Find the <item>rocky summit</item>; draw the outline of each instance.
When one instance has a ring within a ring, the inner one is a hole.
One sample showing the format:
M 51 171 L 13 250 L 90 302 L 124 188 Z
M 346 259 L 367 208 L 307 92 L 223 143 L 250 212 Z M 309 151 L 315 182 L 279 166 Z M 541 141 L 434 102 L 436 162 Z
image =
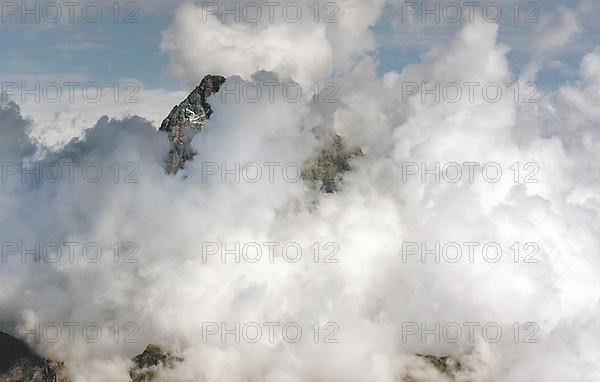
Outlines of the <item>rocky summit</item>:
M 167 133 L 172 146 L 166 164 L 166 169 L 169 174 L 174 174 L 184 168 L 185 162 L 193 158 L 196 154 L 191 146 L 191 142 L 194 136 L 204 128 L 205 121 L 209 119 L 212 113 L 212 109 L 208 101 L 209 97 L 218 92 L 225 81 L 225 77 L 212 75 L 208 75 L 203 78 L 201 82 L 190 94 L 183 102 L 173 108 L 161 125 L 159 130 Z
M 144 352 L 133 359 L 134 366 L 130 371 L 130 376 L 133 382 L 149 382 L 153 380 L 156 373 L 162 367 L 173 368 L 177 362 L 183 361 L 183 358 L 176 357 L 167 352 L 164 351 L 159 347 L 155 345 L 149 345 Z

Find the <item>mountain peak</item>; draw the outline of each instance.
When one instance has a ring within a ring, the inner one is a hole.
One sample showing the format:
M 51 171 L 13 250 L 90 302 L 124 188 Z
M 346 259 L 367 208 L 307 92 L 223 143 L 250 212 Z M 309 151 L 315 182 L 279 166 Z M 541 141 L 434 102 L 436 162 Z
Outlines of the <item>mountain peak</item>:
M 167 173 L 174 174 L 184 167 L 185 162 L 193 158 L 195 153 L 191 146 L 191 142 L 194 136 L 203 129 L 206 120 L 208 120 L 212 114 L 212 110 L 208 100 L 209 97 L 218 92 L 225 81 L 225 77 L 216 75 L 206 75 L 198 85 L 183 102 L 173 108 L 169 114 L 162 123 L 159 130 L 168 133 L 172 146 L 167 163 Z

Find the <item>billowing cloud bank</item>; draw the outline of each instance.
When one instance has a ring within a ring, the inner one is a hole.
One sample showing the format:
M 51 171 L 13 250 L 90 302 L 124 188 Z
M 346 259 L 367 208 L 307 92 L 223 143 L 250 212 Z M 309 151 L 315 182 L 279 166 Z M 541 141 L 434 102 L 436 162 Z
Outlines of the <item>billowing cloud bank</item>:
M 539 93 L 540 103 L 515 103 L 509 86 L 519 74 L 512 72 L 494 23 L 467 23 L 447 45 L 431 50 L 419 64 L 377 77 L 373 59 L 364 55 L 337 79 L 340 103 L 288 102 L 276 91 L 273 103 L 266 97 L 254 103 L 213 96 L 214 115 L 193 143 L 199 154 L 177 178 L 164 175 L 163 162 L 168 152 L 168 139 L 139 117 L 122 120 L 101 119 L 85 136 L 40 160 L 41 166 L 55 162 L 80 164 L 72 182 L 65 173 L 59 182 L 21 180 L 9 175 L 0 199 L 3 238 L 8 242 L 98 243 L 104 251 L 99 262 L 84 261 L 79 246 L 72 261 L 40 262 L 9 255 L 1 267 L 0 318 L 4 321 L 25 322 L 30 329 L 37 323 L 99 323 L 104 333 L 95 344 L 76 334 L 71 344 L 66 332 L 58 342 L 39 341 L 37 348 L 48 357 L 65 360 L 74 381 L 128 381 L 128 359 L 149 343 L 159 343 L 185 360 L 159 377 L 166 381 L 397 381 L 409 375 L 424 381 L 448 380 L 415 357 L 415 353 L 457 354 L 464 366 L 457 380 L 496 381 L 591 381 L 599 378 L 598 313 L 599 227 L 598 126 L 600 51 L 591 52 L 581 61 L 580 80 L 550 94 Z M 302 164 L 326 141 L 316 132 L 332 130 L 342 135 L 351 146 L 362 147 L 366 156 L 356 160 L 339 194 L 317 195 L 291 173 L 286 181 L 277 167 L 272 184 L 266 174 L 256 183 L 207 175 L 208 164 L 263 163 Z M 403 83 L 497 82 L 508 96 L 493 104 L 476 92 L 472 103 L 466 96 L 454 103 L 403 96 Z M 23 120 L 14 104 L 5 104 L 0 111 L 1 159 L 7 163 L 23 161 L 32 169 L 35 146 L 26 136 L 30 121 Z M 484 261 L 479 247 L 472 263 L 465 252 L 458 262 L 402 255 L 408 242 L 423 243 L 498 243 L 503 251 L 499 262 Z M 496 184 L 482 178 L 479 167 L 472 183 L 465 174 L 457 183 L 407 175 L 407 163 L 426 163 L 429 169 L 453 162 L 496 163 L 504 173 Z M 204 258 L 207 243 L 281 243 L 270 262 L 265 252 L 260 262 L 220 260 L 220 254 Z M 256 344 L 232 334 L 205 336 L 212 323 L 226 323 L 228 329 L 254 322 L 260 324 L 263 335 Z M 308 71 L 301 56 L 294 58 L 290 71 L 282 70 L 280 78 L 326 76 L 338 53 Z M 407 335 L 415 323 L 429 329 L 457 322 L 464 332 L 456 341 L 454 333 Z M 137 243 L 136 263 L 124 263 L 125 249 L 116 263 L 110 247 L 115 243 Z M 304 257 L 295 264 L 285 259 L 280 248 L 286 243 L 299 243 Z M 93 183 L 81 176 L 81 167 L 92 163 L 104 170 L 100 181 Z M 301 340 L 293 344 L 280 330 L 287 323 L 295 323 L 304 331 Z M 250 62 L 245 66 L 221 69 L 226 73 L 238 68 L 245 79 L 256 70 L 279 70 L 281 66 L 264 67 Z M 186 25 L 189 9 L 181 12 L 165 41 Z M 528 242 L 539 247 L 534 263 L 524 262 Z M 321 261 L 329 252 L 326 243 L 337 245 L 336 264 Z M 497 342 L 493 329 L 484 334 L 481 327 L 491 323 L 503 330 Z M 271 341 L 266 323 L 280 323 Z M 313 261 L 313 243 L 320 247 L 321 262 Z M 524 165 L 534 163 L 535 182 L 522 181 L 533 172 Z M 311 327 L 316 321 L 321 326 L 317 344 Z M 513 243 L 519 243 L 520 261 L 514 262 Z M 520 170 L 517 183 L 511 166 L 518 162 Z M 476 323 L 472 339 L 465 323 Z M 339 343 L 323 343 L 330 333 Z M 327 43 L 320 41 L 315 48 L 327 50 Z M 217 65 L 193 70 L 220 70 Z M 114 163 L 121 169 L 115 183 Z M 229 85 L 245 80 L 230 77 Z M 121 336 L 115 342 L 115 322 Z M 128 334 L 139 343 L 126 343 Z
M 172 73 L 197 82 L 207 73 L 217 72 L 226 75 L 239 75 L 248 79 L 254 73 L 260 70 L 274 71 L 286 77 L 290 77 L 308 88 L 316 82 L 325 80 L 336 71 L 347 70 L 353 59 L 375 48 L 375 40 L 368 27 L 374 25 L 383 8 L 384 2 L 380 0 L 373 1 L 347 0 L 339 2 L 318 1 L 295 1 L 273 2 L 269 5 L 245 0 L 214 3 L 185 4 L 177 10 L 174 23 L 163 33 L 162 50 L 171 54 Z

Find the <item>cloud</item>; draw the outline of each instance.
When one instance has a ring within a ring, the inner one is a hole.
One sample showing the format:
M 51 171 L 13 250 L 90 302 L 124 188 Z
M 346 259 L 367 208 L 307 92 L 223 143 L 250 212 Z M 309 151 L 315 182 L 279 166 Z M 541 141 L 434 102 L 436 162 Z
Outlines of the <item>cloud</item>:
M 548 60 L 566 47 L 568 43 L 572 42 L 577 35 L 583 31 L 579 24 L 577 12 L 571 10 L 565 7 L 561 7 L 557 12 L 550 17 L 544 20 L 540 25 L 534 38 L 534 49 L 530 60 L 521 73 L 521 80 L 525 82 L 531 82 L 535 81 L 537 73 L 541 70 Z
M 99 262 L 82 261 L 79 249 L 74 262 L 36 263 L 13 256 L 0 269 L 0 277 L 7 286 L 0 293 L 0 320 L 19 320 L 31 327 L 37 322 L 97 322 L 105 333 L 96 344 L 80 337 L 36 344 L 47 357 L 65 360 L 73 378 L 84 381 L 127 380 L 127 360 L 150 343 L 158 343 L 186 359 L 174 369 L 161 372 L 164 381 L 330 381 L 399 380 L 410 374 L 431 382 L 445 379 L 414 354 L 458 354 L 466 367 L 456 379 L 505 382 L 541 378 L 548 382 L 595 380 L 598 376 L 596 336 L 600 291 L 597 284 L 598 214 L 597 116 L 586 94 L 595 92 L 598 55 L 595 51 L 582 60 L 579 83 L 563 87 L 561 94 L 541 94 L 539 104 L 515 103 L 509 87 L 515 75 L 507 58 L 509 47 L 498 41 L 498 26 L 478 21 L 464 25 L 448 43 L 430 50 L 419 63 L 378 77 L 374 60 L 359 43 L 351 67 L 345 68 L 347 54 L 332 50 L 331 60 L 302 73 L 306 53 L 291 53 L 290 67 L 283 65 L 283 53 L 276 48 L 268 60 L 256 58 L 240 64 L 241 77 L 230 77 L 226 86 L 245 85 L 255 69 L 269 69 L 278 73 L 282 87 L 294 79 L 305 84 L 340 67 L 338 103 L 323 105 L 305 97 L 291 103 L 277 87 L 273 98 L 250 102 L 217 94 L 210 99 L 215 113 L 192 143 L 198 154 L 177 177 L 166 176 L 163 165 L 169 149 L 167 137 L 142 118 L 101 119 L 79 138 L 36 159 L 26 133 L 31 125 L 12 103 L 0 110 L 1 132 L 7 139 L 0 155 L 28 163 L 94 163 L 105 172 L 96 184 L 77 173 L 74 181 L 23 182 L 13 175 L 5 185 L 0 212 L 3 236 L 12 242 L 100 243 L 105 251 Z M 352 147 L 364 147 L 365 157 L 355 161 L 339 194 L 317 195 L 301 181 L 292 182 L 281 174 L 282 164 L 302 164 L 327 142 L 325 132 L 339 132 Z M 213 31 L 200 38 L 192 21 L 197 8 L 187 6 L 164 37 L 187 76 L 212 68 L 224 74 L 235 69 L 226 56 L 199 58 Z M 403 259 L 403 242 L 425 243 L 432 249 L 436 243 L 498 242 L 503 248 L 501 261 L 485 262 L 478 251 L 475 261 L 423 261 L 417 256 Z M 404 100 L 402 92 L 406 82 L 434 84 L 443 81 L 496 83 L 509 95 L 494 103 L 477 92 L 473 101 L 435 102 L 432 96 L 421 102 L 422 91 Z M 457 183 L 412 177 L 404 180 L 406 162 L 428 165 L 469 162 L 496 163 L 505 171 L 500 182 L 468 181 L 465 175 Z M 243 244 L 247 243 L 299 243 L 304 257 L 296 263 L 286 261 L 280 245 L 272 261 L 237 261 L 202 257 L 206 243 Z M 405 337 L 406 323 L 425 323 L 430 330 L 437 323 L 480 323 L 471 342 L 465 330 L 459 341 L 435 340 L 435 335 Z M 207 322 L 227 325 L 261 323 L 264 333 L 258 344 L 213 336 L 203 342 Z M 288 343 L 278 328 L 274 341 L 269 341 L 265 322 L 295 323 L 303 329 L 303 341 Z M 236 165 L 278 163 L 273 182 L 265 176 L 255 183 L 243 178 Z M 136 242 L 138 263 L 114 262 L 113 243 Z M 536 243 L 538 263 L 514 262 L 514 244 Z M 314 262 L 315 243 L 325 257 L 328 243 L 338 245 L 337 263 Z M 499 342 L 486 341 L 480 327 L 493 321 L 504 331 Z M 132 333 L 124 325 L 134 323 L 137 344 L 114 340 L 115 322 L 123 335 Z M 321 339 L 333 332 L 339 343 L 314 342 L 314 322 L 319 323 Z M 264 72 L 254 76 L 264 93 L 276 74 Z M 536 183 L 523 183 L 527 163 L 537 164 Z M 238 35 L 247 26 L 216 26 L 214 30 Z M 228 174 L 207 175 L 207 164 L 225 167 Z M 238 42 L 267 41 L 276 26 L 266 26 L 265 38 Z M 333 47 L 319 35 L 316 49 Z M 194 53 L 185 53 L 186 36 Z M 514 179 L 515 162 L 520 170 L 517 183 Z M 225 49 L 217 39 L 214 52 Z M 524 343 L 530 335 L 539 343 Z M 131 175 L 136 183 L 124 182 Z
M 171 91 L 149 88 L 136 79 L 124 79 L 108 87 L 71 74 L 65 74 L 58 76 L 17 76 L 2 82 L 5 93 L 3 99 L 18 104 L 22 113 L 26 116 L 31 117 L 32 123 L 29 133 L 44 146 L 50 148 L 60 147 L 75 137 L 81 136 L 83 130 L 92 126 L 104 115 L 114 118 L 123 118 L 136 115 L 141 116 L 158 126 L 171 108 L 187 95 L 186 91 Z
M 31 127 L 31 121 L 22 117 L 19 106 L 12 102 L 0 102 L 0 124 L 3 128 L 0 130 L 1 140 L 0 152 L 3 159 L 14 159 L 33 154 L 36 148 L 29 138 L 28 133 Z
M 338 3 L 324 2 L 313 3 L 305 1 L 277 3 L 273 10 L 262 7 L 255 18 L 254 8 L 246 11 L 248 2 L 226 2 L 218 4 L 218 11 L 233 10 L 237 4 L 239 11 L 231 14 L 223 16 L 211 8 L 201 5 L 186 4 L 179 7 L 172 25 L 164 32 L 161 47 L 163 51 L 169 54 L 171 61 L 171 70 L 175 75 L 197 82 L 207 73 L 230 75 L 239 75 L 246 79 L 259 70 L 274 71 L 285 77 L 291 77 L 307 88 L 315 82 L 328 78 L 337 70 L 351 67 L 355 57 L 375 48 L 373 37 L 369 29 L 376 21 L 382 9 L 383 1 L 368 4 L 354 0 L 346 0 Z

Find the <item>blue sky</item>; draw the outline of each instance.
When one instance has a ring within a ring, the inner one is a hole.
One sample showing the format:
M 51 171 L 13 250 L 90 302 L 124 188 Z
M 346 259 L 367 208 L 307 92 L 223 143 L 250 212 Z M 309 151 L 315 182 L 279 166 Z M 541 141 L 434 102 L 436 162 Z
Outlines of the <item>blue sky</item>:
M 43 22 L 37 25 L 29 22 L 24 25 L 9 17 L 9 21 L 0 27 L 3 37 L 0 43 L 4 58 L 0 61 L 0 69 L 3 79 L 54 76 L 95 81 L 107 86 L 124 79 L 136 79 L 149 87 L 176 90 L 184 86 L 179 80 L 169 75 L 167 55 L 160 51 L 161 33 L 173 22 L 173 11 L 176 6 L 149 7 L 143 4 L 134 17 L 139 23 L 114 23 L 111 14 L 104 14 L 100 22 L 93 24 L 79 18 L 74 24 L 52 25 Z M 373 29 L 377 35 L 379 48 L 374 53 L 380 61 L 379 71 L 401 70 L 404 65 L 418 62 L 421 56 L 434 44 L 442 42 L 456 30 L 456 25 L 435 26 L 408 33 L 402 27 L 394 29 L 393 20 L 399 17 L 400 9 L 387 6 L 389 11 Z M 553 87 L 572 77 L 582 55 L 590 51 L 598 37 L 599 26 L 588 23 L 585 36 L 566 48 L 557 58 L 567 66 L 563 71 L 544 69 L 540 74 L 539 80 L 542 87 Z M 528 49 L 527 39 L 538 25 L 515 25 L 511 20 L 501 23 L 500 35 L 513 49 L 510 56 L 516 68 L 527 62 Z M 540 6 L 539 16 L 543 18 L 555 11 L 559 5 L 572 6 L 573 1 L 545 0 Z M 104 11 L 109 11 L 106 4 Z
M 174 81 L 166 76 L 167 58 L 159 50 L 161 31 L 168 26 L 171 18 L 169 14 L 156 14 L 141 11 L 137 15 L 138 23 L 114 23 L 110 17 L 102 18 L 96 25 L 80 19 L 72 24 L 49 26 L 31 24 L 21 25 L 5 24 L 2 29 L 3 35 L 1 45 L 4 58 L 0 63 L 0 68 L 4 78 L 28 76 L 63 75 L 83 78 L 90 81 L 94 81 L 107 86 L 124 78 L 135 78 L 152 87 L 168 87 Z

